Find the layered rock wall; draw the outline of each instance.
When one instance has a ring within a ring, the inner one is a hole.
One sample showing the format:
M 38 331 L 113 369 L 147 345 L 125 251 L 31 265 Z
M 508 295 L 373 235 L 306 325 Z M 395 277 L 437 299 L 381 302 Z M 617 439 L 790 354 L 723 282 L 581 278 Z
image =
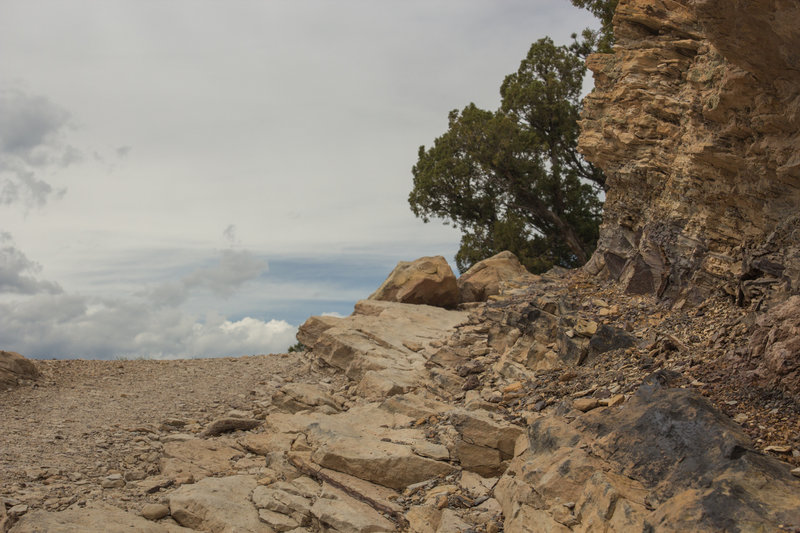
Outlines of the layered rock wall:
M 596 89 L 585 101 L 580 149 L 589 160 L 606 170 L 609 187 L 598 250 L 586 268 L 619 279 L 631 293 L 653 293 L 668 299 L 697 298 L 722 287 L 742 303 L 759 298 L 771 288 L 795 293 L 800 287 L 800 67 L 800 4 L 793 0 L 620 0 L 614 20 L 617 43 L 614 53 L 591 55 L 587 64 L 594 73 Z

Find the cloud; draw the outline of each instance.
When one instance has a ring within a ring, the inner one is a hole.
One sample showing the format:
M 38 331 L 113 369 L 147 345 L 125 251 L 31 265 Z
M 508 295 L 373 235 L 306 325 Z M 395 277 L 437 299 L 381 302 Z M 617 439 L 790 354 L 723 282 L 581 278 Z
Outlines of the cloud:
M 0 174 L 0 206 L 20 203 L 28 207 L 41 207 L 52 197 L 64 195 L 64 190 L 55 191 L 52 186 L 36 175 L 43 170 L 52 167 L 66 167 L 83 159 L 82 153 L 76 148 L 64 143 L 63 137 L 70 124 L 70 114 L 43 96 L 29 94 L 17 88 L 0 88 Z
M 176 281 L 171 281 L 156 285 L 143 293 L 145 297 L 151 299 L 154 305 L 174 307 L 185 302 L 192 292 L 199 290 L 207 290 L 217 297 L 228 298 L 238 289 L 247 282 L 255 279 L 268 270 L 268 263 L 247 251 L 223 250 L 216 264 L 205 268 L 198 269 Z
M 16 247 L 10 234 L 5 232 L 0 232 L 0 293 L 33 294 L 44 292 L 54 294 L 61 293 L 62 289 L 58 284 L 44 280 L 37 279 L 42 267 L 39 264 L 27 258 L 25 254 Z
M 70 358 L 74 357 L 108 359 L 118 357 L 140 357 L 164 359 L 227 356 L 285 352 L 295 341 L 296 328 L 282 320 L 265 321 L 249 317 L 231 321 L 213 313 L 203 317 L 196 317 L 175 308 L 155 308 L 142 298 L 107 300 L 91 299 L 83 296 L 63 294 L 55 295 L 44 294 L 34 296 L 22 302 L 0 303 L 0 345 L 31 357 Z
M 0 346 L 34 357 L 83 358 L 145 357 L 150 358 L 207 357 L 285 352 L 295 341 L 296 327 L 284 320 L 274 320 L 245 316 L 232 319 L 215 312 L 190 312 L 182 305 L 196 293 L 217 298 L 227 298 L 249 281 L 259 277 L 267 268 L 267 262 L 246 251 L 223 250 L 209 265 L 197 268 L 176 280 L 162 283 L 127 297 L 104 297 L 65 293 L 60 286 L 37 278 L 40 267 L 16 248 L 7 233 L 0 233 L 0 292 L 8 295 L 0 301 Z M 204 309 L 216 309 L 219 302 L 212 299 Z M 12 302 L 8 294 L 21 295 Z

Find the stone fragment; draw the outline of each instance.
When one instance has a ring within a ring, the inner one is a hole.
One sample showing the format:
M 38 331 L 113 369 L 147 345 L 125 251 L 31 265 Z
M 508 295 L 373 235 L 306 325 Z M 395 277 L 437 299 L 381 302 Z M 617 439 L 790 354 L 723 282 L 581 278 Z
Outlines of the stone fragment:
M 141 511 L 141 516 L 149 520 L 158 520 L 168 515 L 170 511 L 168 506 L 164 504 L 156 503 L 150 503 L 144 505 Z
M 201 434 L 202 437 L 208 437 L 217 436 L 227 432 L 239 430 L 249 430 L 261 425 L 262 421 L 256 419 L 240 418 L 221 418 L 213 421 Z
M 101 480 L 100 484 L 104 489 L 108 489 L 119 488 L 124 487 L 126 483 L 121 474 L 112 474 Z
M 380 287 L 371 295 L 369 299 L 415 304 L 422 304 L 450 308 L 455 307 L 459 302 L 459 292 L 456 279 L 450 267 L 442 256 L 424 257 L 412 262 L 400 262 Z
M 442 511 L 437 509 L 435 505 L 426 503 L 427 504 L 413 506 L 406 512 L 405 517 L 409 524 L 409 528 L 412 533 L 435 533 L 439 525 L 441 519 Z
M 339 531 L 346 531 L 370 533 L 389 532 L 397 531 L 395 524 L 364 503 L 358 501 L 326 483 L 323 487 L 323 492 L 311 508 L 312 514 L 321 522 Z
M 272 397 L 272 403 L 281 410 L 294 413 L 303 410 L 315 409 L 326 406 L 337 412 L 341 410 L 341 405 L 332 397 L 327 388 L 319 384 L 301 383 L 290 383 L 283 386 L 274 393 Z
M 260 509 L 258 511 L 260 520 L 276 531 L 280 533 L 293 530 L 301 525 L 296 520 L 284 514 L 279 513 L 266 509 Z
M 470 529 L 470 524 L 466 522 L 452 509 L 444 509 L 442 513 L 436 533 L 462 533 Z
M 501 282 L 515 280 L 530 282 L 541 279 L 526 270 L 515 255 L 508 251 L 503 251 L 474 265 L 458 278 L 458 286 L 461 302 L 483 302 L 493 295 L 499 294 Z

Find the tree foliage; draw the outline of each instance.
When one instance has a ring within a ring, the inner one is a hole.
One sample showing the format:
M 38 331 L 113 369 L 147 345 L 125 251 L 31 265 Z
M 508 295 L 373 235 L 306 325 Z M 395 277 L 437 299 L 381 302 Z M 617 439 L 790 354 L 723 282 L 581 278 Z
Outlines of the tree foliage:
M 614 42 L 612 20 L 619 0 L 571 0 L 572 4 L 578 7 L 583 8 L 588 10 L 600 20 L 601 24 L 601 29 L 597 32 L 593 32 L 589 30 L 584 31 L 584 38 L 592 36 L 597 51 L 602 52 L 611 52 L 611 47 Z
M 461 247 L 455 259 L 462 272 L 477 261 L 506 249 L 515 253 L 529 270 L 541 272 L 555 265 L 574 267 L 586 261 L 596 242 L 601 209 L 598 194 L 605 184 L 603 173 L 582 159 L 576 151 L 581 87 L 586 70 L 583 59 L 589 44 L 577 41 L 571 46 L 556 46 L 550 38 L 543 38 L 533 44 L 516 72 L 506 77 L 501 86 L 501 107 L 495 111 L 482 110 L 473 104 L 449 113 L 449 129 L 428 148 L 420 146 L 417 163 L 413 168 L 414 186 L 409 198 L 411 210 L 425 221 L 437 216 L 454 224 L 462 230 Z

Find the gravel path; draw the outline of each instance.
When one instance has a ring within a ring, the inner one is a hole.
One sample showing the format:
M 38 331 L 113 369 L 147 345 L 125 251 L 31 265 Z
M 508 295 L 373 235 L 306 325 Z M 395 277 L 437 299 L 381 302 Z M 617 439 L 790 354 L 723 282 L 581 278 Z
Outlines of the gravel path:
M 117 361 L 78 360 L 58 360 L 36 361 L 43 377 L 38 383 L 0 392 L 0 415 L 3 421 L 0 436 L 0 498 L 33 508 L 62 509 L 82 499 L 104 499 L 121 507 L 134 500 L 134 494 L 123 491 L 103 491 L 100 482 L 111 474 L 121 474 L 125 479 L 134 480 L 157 474 L 162 441 L 169 431 L 197 432 L 211 420 L 234 410 L 243 410 L 251 413 L 260 400 L 268 400 L 276 386 L 302 375 L 311 380 L 310 368 L 297 354 L 169 361 L 143 360 Z M 165 422 L 174 425 L 166 429 Z

